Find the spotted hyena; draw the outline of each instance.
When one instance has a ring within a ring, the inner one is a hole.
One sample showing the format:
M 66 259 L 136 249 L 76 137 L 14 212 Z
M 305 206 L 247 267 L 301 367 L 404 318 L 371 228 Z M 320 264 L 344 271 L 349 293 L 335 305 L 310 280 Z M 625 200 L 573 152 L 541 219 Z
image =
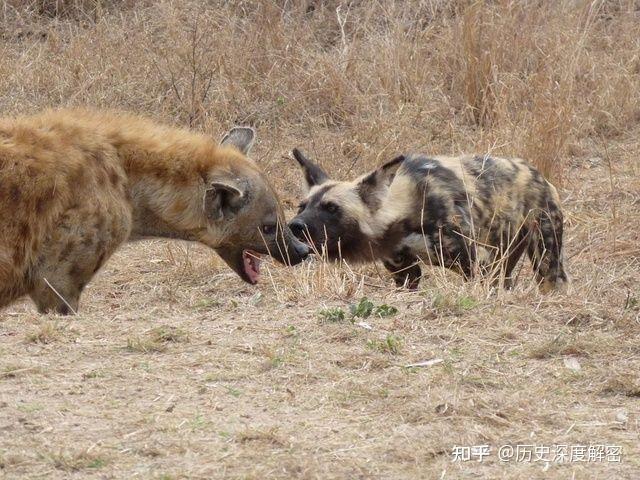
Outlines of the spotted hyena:
M 65 314 L 76 311 L 82 289 L 122 242 L 147 237 L 162 237 L 201 242 L 213 248 L 242 279 L 252 284 L 257 282 L 259 274 L 259 255 L 269 253 L 282 263 L 297 264 L 308 254 L 308 248 L 294 237 L 286 224 L 275 192 L 257 166 L 246 157 L 255 137 L 251 128 L 235 128 L 226 135 L 220 145 L 207 136 L 161 125 L 133 115 L 79 110 L 48 111 L 35 116 L 0 120 L 0 308 L 23 295 L 30 295 L 41 312 L 54 311 Z
M 458 272 L 468 279 L 479 273 L 492 273 L 496 279 L 503 278 L 507 287 L 511 285 L 514 266 L 525 250 L 531 260 L 542 291 L 559 288 L 567 282 L 562 254 L 563 218 L 557 191 L 532 165 L 521 159 L 498 158 L 491 156 L 431 157 L 415 154 L 398 157 L 374 171 L 349 182 L 332 181 L 320 167 L 308 159 L 298 150 L 294 150 L 294 156 L 303 169 L 309 191 L 296 217 L 289 224 L 294 234 L 324 251 L 328 257 L 357 261 L 382 260 L 386 268 L 393 273 L 397 285 L 416 289 L 422 274 L 418 259 L 427 264 L 443 266 Z

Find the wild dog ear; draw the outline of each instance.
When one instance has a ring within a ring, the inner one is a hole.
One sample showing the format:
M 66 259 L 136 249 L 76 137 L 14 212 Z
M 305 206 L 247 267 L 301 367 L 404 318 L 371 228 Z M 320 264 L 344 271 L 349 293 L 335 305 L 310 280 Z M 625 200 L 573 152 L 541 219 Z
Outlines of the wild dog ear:
M 206 217 L 210 220 L 215 221 L 219 221 L 234 215 L 246 202 L 247 198 L 247 185 L 240 181 L 228 179 L 222 180 L 215 180 L 209 183 L 203 198 L 203 207 Z
M 329 178 L 322 168 L 310 160 L 298 149 L 294 148 L 292 152 L 293 155 L 296 160 L 304 170 L 305 177 L 308 188 L 321 184 L 327 181 Z
M 255 140 L 256 135 L 254 129 L 247 127 L 234 127 L 224 136 L 220 144 L 224 146 L 232 146 L 236 148 L 245 155 L 247 155 L 251 148 Z
M 390 185 L 394 178 L 395 174 L 405 158 L 403 154 L 386 163 L 361 179 L 357 186 L 357 190 L 360 196 L 365 203 L 369 204 L 370 202 L 379 190 Z

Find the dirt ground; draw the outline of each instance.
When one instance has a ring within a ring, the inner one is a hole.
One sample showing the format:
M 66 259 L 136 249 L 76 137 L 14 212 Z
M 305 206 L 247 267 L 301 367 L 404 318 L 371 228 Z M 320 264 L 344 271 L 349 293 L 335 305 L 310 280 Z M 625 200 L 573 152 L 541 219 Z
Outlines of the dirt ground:
M 313 259 L 291 269 L 267 261 L 259 286 L 245 285 L 213 252 L 200 245 L 160 240 L 131 243 L 120 249 L 85 290 L 77 316 L 39 315 L 27 299 L 0 310 L 0 478 L 145 479 L 419 479 L 640 479 L 640 75 L 638 11 L 632 2 L 571 2 L 582 9 L 557 21 L 505 1 L 479 7 L 486 30 L 518 16 L 521 30 L 540 33 L 536 43 L 551 66 L 564 65 L 580 41 L 584 53 L 572 68 L 570 85 L 545 83 L 541 70 L 526 79 L 520 57 L 510 58 L 509 41 L 489 43 L 494 96 L 468 111 L 470 78 L 456 87 L 455 69 L 445 70 L 445 52 L 456 62 L 466 55 L 448 43 L 476 11 L 463 2 L 415 2 L 434 26 L 415 42 L 375 16 L 376 11 L 401 19 L 396 2 L 377 2 L 375 7 L 335 2 L 306 2 L 295 8 L 284 2 L 239 2 L 207 10 L 208 2 L 75 2 L 3 2 L 0 104 L 7 115 L 65 103 L 125 108 L 219 135 L 231 123 L 252 123 L 261 137 L 254 152 L 291 210 L 300 194 L 300 177 L 287 151 L 302 143 L 334 174 L 343 179 L 377 165 L 389 153 L 407 148 L 442 153 L 487 149 L 530 157 L 558 183 L 566 215 L 567 268 L 573 283 L 567 295 L 539 295 L 525 263 L 514 291 L 497 291 L 480 281 L 465 283 L 454 274 L 427 267 L 419 292 L 398 290 L 380 265 L 335 265 Z M 209 41 L 206 32 L 215 32 L 206 50 L 223 55 L 210 74 L 216 79 L 207 95 L 196 86 L 209 72 L 181 63 L 194 38 Z M 395 65 L 409 71 L 417 45 L 437 40 L 429 68 L 411 70 L 405 77 L 386 76 Z M 374 63 L 390 38 L 403 48 L 384 57 L 391 69 Z M 574 19 L 586 33 L 571 44 L 563 37 Z M 369 91 L 355 84 L 373 71 L 377 77 Z M 329 67 L 341 54 L 350 62 L 345 71 Z M 187 33 L 199 8 L 199 34 Z M 508 84 L 510 96 L 503 103 L 499 88 Z M 548 164 L 536 157 L 537 150 L 550 155 Z M 469 74 L 473 62 L 455 67 Z M 244 49 L 235 64 L 234 49 Z

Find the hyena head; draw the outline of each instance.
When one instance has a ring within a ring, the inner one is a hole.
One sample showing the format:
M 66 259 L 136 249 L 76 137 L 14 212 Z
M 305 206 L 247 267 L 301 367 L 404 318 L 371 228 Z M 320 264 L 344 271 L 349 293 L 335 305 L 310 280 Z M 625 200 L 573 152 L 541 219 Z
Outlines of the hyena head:
M 201 232 L 199 240 L 212 246 L 222 258 L 242 279 L 251 284 L 257 283 L 260 271 L 260 254 L 269 254 L 280 262 L 289 265 L 295 265 L 302 261 L 309 253 L 309 248 L 295 237 L 286 223 L 282 208 L 275 191 L 266 178 L 252 161 L 246 158 L 254 140 L 255 134 L 251 128 L 242 127 L 231 130 L 224 138 L 218 152 L 223 168 L 216 167 L 203 175 L 205 186 L 203 206 L 207 218 L 208 228 Z
M 303 170 L 308 191 L 306 197 L 300 204 L 298 214 L 288 223 L 294 235 L 307 243 L 314 249 L 325 254 L 330 259 L 344 259 L 354 261 L 366 261 L 376 257 L 376 238 L 381 234 L 377 219 L 378 212 L 397 169 L 405 158 L 398 157 L 375 170 L 352 181 L 331 181 L 321 167 L 311 161 L 298 149 L 293 149 L 293 155 Z

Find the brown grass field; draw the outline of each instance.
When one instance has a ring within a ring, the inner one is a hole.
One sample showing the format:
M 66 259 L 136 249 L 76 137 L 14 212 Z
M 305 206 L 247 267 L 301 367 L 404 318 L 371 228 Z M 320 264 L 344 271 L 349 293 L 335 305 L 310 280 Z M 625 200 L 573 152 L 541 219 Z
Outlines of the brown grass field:
M 302 193 L 300 172 L 288 152 L 299 145 L 339 179 L 353 178 L 401 152 L 418 151 L 435 154 L 487 152 L 529 158 L 559 187 L 566 214 L 566 256 L 573 283 L 568 295 L 539 295 L 528 264 L 523 264 L 514 291 L 494 291 L 481 281 L 465 283 L 456 275 L 431 267 L 417 292 L 397 290 L 381 265 L 336 265 L 314 260 L 290 269 L 268 262 L 260 286 L 247 286 L 209 250 L 199 245 L 160 240 L 126 245 L 112 258 L 85 291 L 77 317 L 41 316 L 27 299 L 0 311 L 0 478 L 13 479 L 270 479 L 639 479 L 640 468 L 640 2 L 631 0 L 485 1 L 451 0 L 292 1 L 4 0 L 0 2 L 0 111 L 5 116 L 64 105 L 86 105 L 132 111 L 219 136 L 235 123 L 255 126 L 259 140 L 252 154 L 274 182 L 290 213 Z M 497 449 L 504 445 L 569 446 L 576 456 L 501 460 Z M 580 446 L 620 446 L 621 457 L 587 461 L 579 456 Z M 490 445 L 489 457 L 454 462 L 453 446 Z M 366 297 L 377 307 L 371 317 L 352 317 L 349 309 Z

